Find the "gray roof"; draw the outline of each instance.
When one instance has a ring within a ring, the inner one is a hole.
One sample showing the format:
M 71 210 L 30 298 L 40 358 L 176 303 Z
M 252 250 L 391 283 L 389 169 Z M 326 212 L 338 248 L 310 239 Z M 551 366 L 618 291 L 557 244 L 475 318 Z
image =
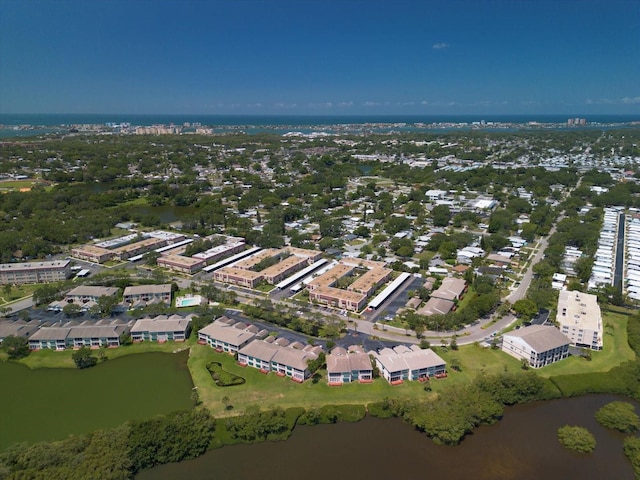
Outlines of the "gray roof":
M 536 352 L 542 352 L 550 350 L 570 344 L 571 340 L 564 335 L 555 326 L 537 325 L 532 325 L 504 334 L 505 338 L 509 337 L 520 338 L 524 341 Z
M 206 326 L 198 331 L 201 333 L 212 339 L 214 339 L 236 347 L 242 345 L 256 337 L 256 334 L 251 326 L 241 329 L 235 328 L 235 325 L 217 321 Z
M 114 287 L 92 286 L 78 286 L 73 289 L 67 293 L 66 297 L 75 296 L 93 296 L 97 297 L 104 296 L 112 296 L 117 294 L 120 288 Z
M 124 296 L 131 295 L 158 294 L 162 294 L 171 293 L 172 285 L 170 284 L 162 284 L 160 285 L 149 285 L 129 286 L 124 289 Z
M 35 332 L 39 327 L 39 325 L 32 322 L 28 324 L 22 321 L 0 320 L 0 339 L 10 336 L 14 336 L 26 338 Z
M 30 337 L 29 336 L 29 340 L 66 340 L 67 337 L 72 327 L 42 327 Z
M 327 373 L 339 373 L 355 371 L 372 370 L 371 362 L 368 354 L 360 352 L 346 353 L 342 354 L 340 353 L 336 354 L 336 348 L 326 357 L 327 365 Z
M 162 315 L 153 318 L 146 318 L 138 320 L 131 329 L 131 333 L 146 332 L 166 332 L 170 331 L 174 332 L 181 331 L 186 331 L 191 321 L 191 316 L 183 317 L 177 315 L 173 315 L 167 318 L 166 316 Z
M 407 349 L 406 347 L 403 349 L 396 348 L 389 352 L 390 349 L 385 349 L 378 353 L 373 352 L 374 356 L 383 366 L 388 372 L 395 372 L 405 370 L 418 370 L 426 368 L 438 366 L 447 364 L 446 362 L 434 352 L 430 349 L 419 349 L 416 345 L 415 348 Z
M 256 340 L 251 342 L 238 352 L 261 360 L 270 362 L 272 361 L 295 368 L 302 371 L 307 370 L 307 361 L 310 359 L 316 359 L 318 356 L 314 349 L 307 351 L 294 349 L 294 348 L 279 346 L 274 343 L 270 343 L 260 340 Z
M 431 297 L 424 306 L 417 311 L 418 314 L 423 315 L 446 314 L 452 309 L 455 304 L 453 301 L 435 297 Z
M 128 331 L 128 327 L 125 325 L 119 325 L 117 326 L 84 326 L 72 327 L 69 332 L 68 338 L 115 338 Z
M 443 280 L 441 286 L 435 291 L 430 295 L 433 297 L 440 298 L 448 300 L 452 300 L 458 297 L 463 293 L 466 286 L 466 282 L 462 279 L 448 277 Z

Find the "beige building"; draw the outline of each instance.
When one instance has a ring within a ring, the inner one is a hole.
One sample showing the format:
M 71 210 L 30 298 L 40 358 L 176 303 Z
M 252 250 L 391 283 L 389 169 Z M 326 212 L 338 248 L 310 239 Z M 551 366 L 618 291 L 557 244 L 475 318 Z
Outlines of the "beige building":
M 165 255 L 158 257 L 157 262 L 158 266 L 182 273 L 191 274 L 195 273 L 201 270 L 206 264 L 203 259 L 194 257 L 188 257 L 176 254 L 169 255 Z
M 603 323 L 600 308 L 598 304 L 596 295 L 589 294 L 576 291 L 561 290 L 559 294 L 556 317 L 556 321 L 560 326 L 560 331 L 570 339 L 572 343 L 579 347 L 589 348 L 595 350 L 601 350 L 603 347 Z
M 72 249 L 71 255 L 75 258 L 86 261 L 101 264 L 110 260 L 116 255 L 109 249 L 92 245 L 84 245 L 79 247 Z
M 360 311 L 365 307 L 367 300 L 375 291 L 379 287 L 390 279 L 393 271 L 385 267 L 383 262 L 375 262 L 348 259 L 340 262 L 333 268 L 311 281 L 308 285 L 310 300 L 316 302 L 351 311 Z M 368 269 L 345 288 L 336 288 L 336 283 L 342 278 L 356 274 L 363 269 Z
M 19 284 L 44 283 L 65 280 L 71 276 L 71 260 L 58 260 L 56 261 L 43 261 L 0 264 L 0 284 Z

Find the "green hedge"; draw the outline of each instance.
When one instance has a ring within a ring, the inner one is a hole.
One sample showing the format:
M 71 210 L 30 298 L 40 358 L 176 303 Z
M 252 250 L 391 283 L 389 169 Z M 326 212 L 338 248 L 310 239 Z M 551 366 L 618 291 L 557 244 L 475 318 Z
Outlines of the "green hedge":
M 313 408 L 306 411 L 302 414 L 298 420 L 298 424 L 303 425 L 310 425 L 336 423 L 340 421 L 355 422 L 363 419 L 366 415 L 366 408 L 362 405 L 354 405 L 347 404 L 343 405 L 329 405 L 318 408 Z

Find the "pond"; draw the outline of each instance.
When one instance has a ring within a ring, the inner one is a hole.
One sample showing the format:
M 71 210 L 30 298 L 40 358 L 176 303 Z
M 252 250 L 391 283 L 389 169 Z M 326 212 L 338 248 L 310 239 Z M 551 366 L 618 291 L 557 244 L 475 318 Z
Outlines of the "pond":
M 0 397 L 0 450 L 18 442 L 32 442 L 65 438 L 69 435 L 83 433 L 102 428 L 113 427 L 132 419 L 143 419 L 181 409 L 190 409 L 193 405 L 191 398 L 193 384 L 187 366 L 188 350 L 177 354 L 157 353 L 134 354 L 107 361 L 87 370 L 43 368 L 32 370 L 20 364 L 9 362 L 0 362 L 0 376 L 4 389 Z
M 288 441 L 231 446 L 211 451 L 194 460 L 156 467 L 137 475 L 136 480 L 167 480 L 180 479 L 201 480 L 214 478 L 218 480 L 259 478 L 263 480 L 278 480 L 298 477 L 307 480 L 325 480 L 329 475 L 344 478 L 376 480 L 425 478 L 476 479 L 481 480 L 510 479 L 524 480 L 528 479 L 565 480 L 571 478 L 633 480 L 633 470 L 622 449 L 623 435 L 600 426 L 594 419 L 595 410 L 619 397 L 607 395 L 581 397 L 529 404 L 508 408 L 504 419 L 492 426 L 479 428 L 456 447 L 436 445 L 424 435 L 397 419 L 383 420 L 369 417 L 360 422 L 296 428 Z M 596 436 L 597 446 L 592 455 L 572 453 L 558 443 L 556 430 L 566 424 L 577 424 L 587 428 Z

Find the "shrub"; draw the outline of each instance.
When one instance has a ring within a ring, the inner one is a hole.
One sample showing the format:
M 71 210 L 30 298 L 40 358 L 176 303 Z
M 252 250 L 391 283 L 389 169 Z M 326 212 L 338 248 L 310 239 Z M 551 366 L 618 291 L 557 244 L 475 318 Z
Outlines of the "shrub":
M 636 431 L 640 426 L 640 417 L 635 413 L 633 405 L 627 402 L 617 401 L 609 403 L 598 410 L 595 415 L 596 420 L 601 424 L 606 427 L 626 433 L 630 433 Z
M 630 461 L 633 467 L 636 478 L 640 478 L 640 438 L 636 437 L 627 437 L 624 441 L 623 448 L 625 454 Z
M 582 453 L 590 453 L 595 449 L 596 441 L 592 434 L 584 427 L 566 425 L 558 429 L 558 438 L 561 444 L 567 448 Z

